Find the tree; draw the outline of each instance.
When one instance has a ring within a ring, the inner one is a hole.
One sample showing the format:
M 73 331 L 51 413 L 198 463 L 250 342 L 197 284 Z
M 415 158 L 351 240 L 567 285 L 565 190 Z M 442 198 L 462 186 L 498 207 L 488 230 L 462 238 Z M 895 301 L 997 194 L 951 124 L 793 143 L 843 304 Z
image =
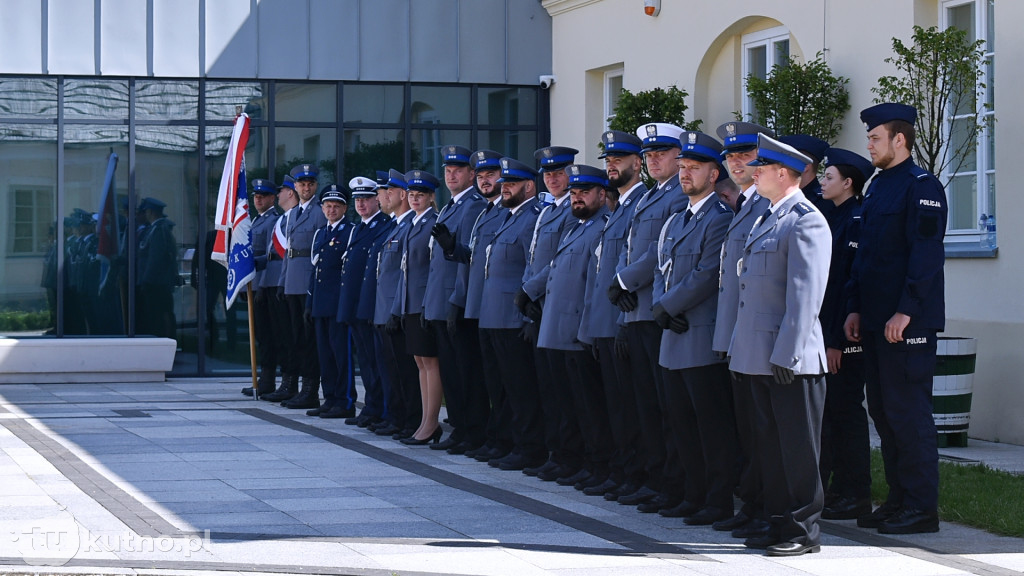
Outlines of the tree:
M 847 89 L 848 79 L 841 76 L 835 77 L 819 51 L 814 60 L 802 64 L 797 61 L 791 61 L 783 65 L 775 64 L 766 79 L 749 74 L 746 79 L 747 91 L 753 102 L 754 110 L 752 121 L 760 123 L 781 135 L 806 134 L 834 143 L 842 128 L 842 118 L 850 107 Z
M 915 162 L 935 175 L 951 174 L 959 171 L 976 145 L 979 132 L 987 124 L 977 103 L 984 90 L 982 63 L 984 58 L 984 40 L 968 41 L 967 32 L 956 27 L 940 31 L 935 27 L 925 28 L 914 26 L 913 43 L 908 46 L 896 37 L 892 41 L 894 55 L 884 61 L 895 66 L 897 74 L 879 78 L 877 87 L 871 89 L 877 96 L 875 102 L 898 102 L 914 106 L 918 112 L 914 149 Z
M 654 122 L 660 122 L 672 124 L 689 131 L 700 130 L 701 120 L 686 121 L 686 112 L 688 108 L 685 99 L 689 94 L 673 85 L 666 89 L 658 87 L 651 90 L 633 93 L 623 88 L 618 102 L 614 109 L 614 115 L 608 119 L 610 129 L 633 133 L 642 125 Z M 653 182 L 644 164 L 642 178 L 649 188 Z M 599 148 L 603 147 L 603 143 L 598 143 Z

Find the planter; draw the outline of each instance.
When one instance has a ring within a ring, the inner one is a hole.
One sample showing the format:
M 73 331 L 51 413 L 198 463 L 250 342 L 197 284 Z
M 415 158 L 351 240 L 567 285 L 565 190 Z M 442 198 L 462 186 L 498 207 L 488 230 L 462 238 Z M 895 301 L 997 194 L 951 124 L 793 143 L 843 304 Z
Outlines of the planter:
M 933 382 L 933 415 L 938 435 L 938 447 L 966 447 L 976 361 L 977 340 L 973 338 L 939 337 L 937 343 L 937 360 Z

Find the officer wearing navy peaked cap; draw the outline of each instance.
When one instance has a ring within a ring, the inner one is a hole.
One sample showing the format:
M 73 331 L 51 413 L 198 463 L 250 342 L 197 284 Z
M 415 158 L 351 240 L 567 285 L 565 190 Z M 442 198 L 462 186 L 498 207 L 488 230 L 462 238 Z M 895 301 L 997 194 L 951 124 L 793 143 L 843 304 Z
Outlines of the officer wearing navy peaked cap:
M 177 270 L 177 245 L 173 233 L 174 223 L 165 216 L 163 210 L 167 205 L 159 199 L 149 197 L 142 200 L 139 209 L 144 218 L 146 227 L 139 235 L 139 248 L 137 254 L 137 273 L 136 277 L 137 293 L 136 303 L 137 315 L 137 332 L 170 338 L 174 338 L 176 323 L 173 310 L 173 292 L 179 281 Z
M 300 355 L 296 350 L 297 339 L 293 332 L 294 327 L 288 300 L 285 294 L 285 283 L 284 270 L 287 259 L 287 234 L 289 217 L 296 214 L 292 209 L 300 202 L 291 175 L 285 175 L 277 189 L 277 204 L 282 213 L 276 222 L 267 244 L 267 266 L 260 284 L 267 292 L 271 317 L 271 324 L 281 350 L 278 358 L 281 366 L 281 383 L 276 391 L 268 394 L 261 393 L 261 399 L 278 402 L 289 399 L 297 393 L 299 373 L 306 369 L 298 363 Z
M 789 145 L 811 158 L 812 162 L 807 167 L 801 177 L 801 188 L 806 198 L 827 218 L 834 206 L 831 202 L 822 198 L 821 187 L 818 177 L 819 168 L 829 148 L 828 142 L 816 137 L 803 134 L 779 137 L 779 141 Z
M 944 190 L 935 176 L 917 166 L 912 159 L 917 111 L 912 106 L 887 102 L 862 110 L 872 164 L 881 169 L 872 181 L 863 205 L 860 240 L 848 287 L 848 318 L 844 327 L 848 339 L 863 344 L 865 360 L 865 376 L 869 412 L 881 439 L 889 494 L 885 503 L 872 514 L 857 519 L 862 527 L 876 527 L 883 533 L 936 532 L 939 528 L 937 513 L 938 480 L 936 434 L 931 411 L 932 377 L 936 361 L 936 333 L 944 328 L 944 240 L 948 211 Z
M 275 202 L 278 191 L 277 187 L 272 181 L 264 179 L 253 179 L 251 183 L 253 208 L 255 212 L 250 225 L 250 235 L 257 274 L 253 282 L 253 303 L 254 325 L 260 360 L 260 373 L 258 383 L 259 395 L 273 393 L 276 387 L 276 372 L 282 350 L 278 343 L 279 336 L 274 333 L 271 323 L 271 305 L 267 296 L 268 290 L 262 288 L 264 278 L 268 269 L 268 249 L 279 214 L 275 206 Z M 243 389 L 243 394 L 252 395 L 252 387 Z M 276 293 L 270 297 L 276 299 Z

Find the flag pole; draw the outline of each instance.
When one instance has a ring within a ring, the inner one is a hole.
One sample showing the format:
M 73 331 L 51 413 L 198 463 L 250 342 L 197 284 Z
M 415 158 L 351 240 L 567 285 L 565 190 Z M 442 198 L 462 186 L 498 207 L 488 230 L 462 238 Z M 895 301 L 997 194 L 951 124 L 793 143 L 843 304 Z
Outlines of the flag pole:
M 254 400 L 259 400 L 260 394 L 258 386 L 254 323 L 254 313 L 253 308 L 255 303 L 254 298 L 254 293 L 252 287 L 252 282 L 247 283 L 247 294 L 248 327 L 251 367 L 251 371 L 253 395 Z

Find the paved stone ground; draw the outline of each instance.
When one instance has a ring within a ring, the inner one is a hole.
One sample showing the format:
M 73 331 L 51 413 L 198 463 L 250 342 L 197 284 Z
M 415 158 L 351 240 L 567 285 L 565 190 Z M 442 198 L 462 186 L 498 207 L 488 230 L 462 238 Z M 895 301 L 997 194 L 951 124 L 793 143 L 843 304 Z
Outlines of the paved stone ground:
M 1024 542 L 944 522 L 940 534 L 888 538 L 856 527 L 854 522 L 823 522 L 822 553 L 789 559 L 770 559 L 722 533 L 651 515 L 515 472 L 502 472 L 466 458 L 399 444 L 334 420 L 321 420 L 239 395 L 244 379 L 188 380 L 151 384 L 3 385 L 0 395 L 0 571 L 20 573 L 108 573 L 112 574 L 279 573 L 401 576 L 447 574 L 600 576 L 650 574 L 880 575 L 1017 574 L 1024 570 Z M 950 456 L 1024 471 L 1024 448 L 971 441 L 970 448 L 942 450 Z

